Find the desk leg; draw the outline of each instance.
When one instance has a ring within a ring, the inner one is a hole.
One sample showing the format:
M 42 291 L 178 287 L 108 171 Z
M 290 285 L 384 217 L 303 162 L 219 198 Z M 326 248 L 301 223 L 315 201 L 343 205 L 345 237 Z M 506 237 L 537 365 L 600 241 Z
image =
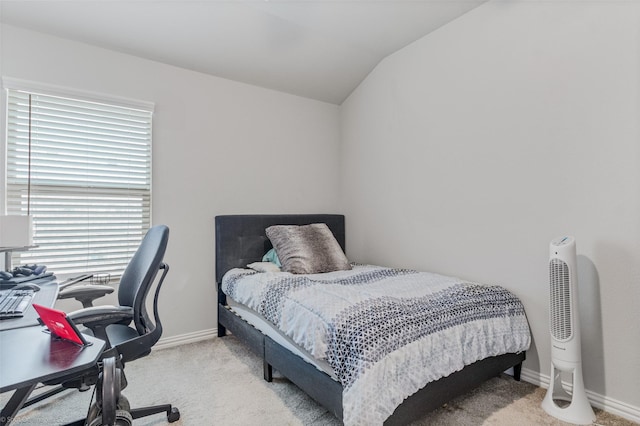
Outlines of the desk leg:
M 0 426 L 9 425 L 13 420 L 29 396 L 36 387 L 37 383 L 35 383 L 27 387 L 18 389 L 13 393 L 13 394 L 8 402 L 2 410 L 0 414 Z

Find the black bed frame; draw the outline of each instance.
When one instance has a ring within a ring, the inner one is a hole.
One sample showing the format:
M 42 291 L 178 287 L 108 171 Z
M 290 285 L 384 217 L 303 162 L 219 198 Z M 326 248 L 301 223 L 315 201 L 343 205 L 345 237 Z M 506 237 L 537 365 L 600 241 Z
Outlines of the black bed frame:
M 259 260 L 272 246 L 264 231 L 269 225 L 290 224 L 301 225 L 313 223 L 326 223 L 332 231 L 343 249 L 345 249 L 345 222 L 344 215 L 312 214 L 308 215 L 233 215 L 217 216 L 215 220 L 216 238 L 216 280 L 218 284 L 218 337 L 225 336 L 227 329 L 263 359 L 265 381 L 271 382 L 274 368 L 341 420 L 343 416 L 342 399 L 342 385 L 328 375 L 289 351 L 233 313 L 226 304 L 226 297 L 219 287 L 223 276 L 231 268 L 242 267 Z M 484 359 L 467 366 L 462 370 L 428 384 L 403 402 L 386 421 L 384 425 L 403 425 L 419 418 L 454 398 L 467 392 L 489 379 L 512 367 L 515 380 L 520 380 L 520 370 L 526 354 L 522 352 L 517 354 L 512 353 Z

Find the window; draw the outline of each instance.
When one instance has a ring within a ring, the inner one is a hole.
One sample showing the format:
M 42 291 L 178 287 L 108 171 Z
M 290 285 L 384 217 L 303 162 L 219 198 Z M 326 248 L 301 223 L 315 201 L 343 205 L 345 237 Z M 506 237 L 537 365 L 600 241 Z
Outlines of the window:
M 32 263 L 43 264 L 58 275 L 88 272 L 104 272 L 116 276 L 121 274 L 150 225 L 151 187 L 151 148 L 152 106 L 137 107 L 55 94 L 18 88 L 7 88 L 6 194 L 7 214 L 23 215 L 30 214 L 34 222 L 34 250 L 13 253 L 13 265 Z

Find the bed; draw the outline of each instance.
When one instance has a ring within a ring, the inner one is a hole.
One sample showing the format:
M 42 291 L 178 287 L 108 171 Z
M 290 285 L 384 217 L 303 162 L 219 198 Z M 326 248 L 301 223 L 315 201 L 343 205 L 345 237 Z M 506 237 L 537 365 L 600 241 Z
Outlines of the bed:
M 337 365 L 330 355 L 324 360 L 313 347 L 327 348 L 326 342 L 305 344 L 304 339 L 295 339 L 300 334 L 296 328 L 279 329 L 268 320 L 269 314 L 261 313 L 247 301 L 243 299 L 241 288 L 249 289 L 256 284 L 235 285 L 243 279 L 254 280 L 263 278 L 259 272 L 246 269 L 247 265 L 260 261 L 273 246 L 265 230 L 275 225 L 295 225 L 326 224 L 341 249 L 345 252 L 345 220 L 343 215 L 312 214 L 308 215 L 228 215 L 215 217 L 216 241 L 216 280 L 218 284 L 218 337 L 226 336 L 227 330 L 242 341 L 263 360 L 265 381 L 272 381 L 273 368 L 278 371 L 346 424 L 407 424 L 506 370 L 513 368 L 514 379 L 519 381 L 521 368 L 531 338 L 523 309 L 515 297 L 500 287 L 491 287 L 502 296 L 512 297 L 510 311 L 520 311 L 504 324 L 516 324 L 517 330 L 502 334 L 518 336 L 515 343 L 509 341 L 503 348 L 517 348 L 511 351 L 501 350 L 499 354 L 483 357 L 455 368 L 436 379 L 415 386 L 419 388 L 379 409 L 385 413 L 373 420 L 365 417 L 376 408 L 361 410 L 353 409 L 353 401 L 359 397 L 352 389 L 370 386 L 363 378 L 355 385 L 349 379 L 350 375 Z M 350 270 L 310 275 L 291 275 L 285 280 L 294 282 L 294 288 L 327 289 L 325 279 L 331 279 L 331 288 L 342 288 L 341 284 L 363 276 L 391 275 L 394 284 L 401 288 L 407 276 L 410 282 L 423 273 L 362 265 L 351 265 Z M 370 395 L 363 397 L 360 405 L 368 407 L 373 403 Z M 422 380 L 421 371 L 411 370 L 410 379 Z M 431 274 L 437 285 L 450 279 Z M 398 356 L 394 351 L 393 356 L 384 356 L 386 363 Z M 406 380 L 407 371 L 395 372 Z M 316 310 L 316 305 L 297 310 Z M 395 369 L 394 365 L 386 364 L 384 370 Z M 419 348 L 422 354 L 427 347 L 423 345 Z M 318 296 L 311 296 L 309 300 L 317 300 Z M 367 370 L 371 360 L 366 358 Z M 442 284 L 442 288 L 449 288 L 449 284 Z M 234 299 L 239 299 L 248 305 L 241 303 Z M 454 283 L 457 289 L 461 284 Z M 395 408 L 389 410 L 389 404 Z

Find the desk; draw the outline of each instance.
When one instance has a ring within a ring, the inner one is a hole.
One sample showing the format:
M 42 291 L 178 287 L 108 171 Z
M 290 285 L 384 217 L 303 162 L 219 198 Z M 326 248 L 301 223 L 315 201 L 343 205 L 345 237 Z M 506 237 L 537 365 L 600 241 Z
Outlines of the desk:
M 0 332 L 0 392 L 16 390 L 0 414 L 0 425 L 6 425 L 10 423 L 36 386 L 40 382 L 55 380 L 70 376 L 94 366 L 104 350 L 105 342 L 101 340 L 90 336 L 85 337 L 93 345 L 81 347 L 68 342 L 52 339 L 50 335 L 44 332 L 44 327 L 39 326 L 13 329 Z
M 0 426 L 9 424 L 18 412 L 39 382 L 52 381 L 76 374 L 95 365 L 104 350 L 105 342 L 91 336 L 85 336 L 90 346 L 81 347 L 69 342 L 53 339 L 38 322 L 38 315 L 30 305 L 22 318 L 7 319 L 0 321 L 0 393 L 16 390 L 0 413 Z M 37 284 L 42 288 L 36 294 L 32 302 L 46 306 L 54 306 L 58 292 L 58 284 L 55 280 L 42 284 Z
M 37 279 L 32 282 L 35 283 L 42 289 L 35 293 L 32 303 L 50 307 L 53 307 L 57 298 L 58 292 L 58 284 L 56 280 L 41 283 Z M 29 306 L 24 313 L 23 317 L 0 320 L 0 331 L 8 330 L 18 328 L 29 327 L 39 325 L 38 319 L 38 315 L 33 306 Z

